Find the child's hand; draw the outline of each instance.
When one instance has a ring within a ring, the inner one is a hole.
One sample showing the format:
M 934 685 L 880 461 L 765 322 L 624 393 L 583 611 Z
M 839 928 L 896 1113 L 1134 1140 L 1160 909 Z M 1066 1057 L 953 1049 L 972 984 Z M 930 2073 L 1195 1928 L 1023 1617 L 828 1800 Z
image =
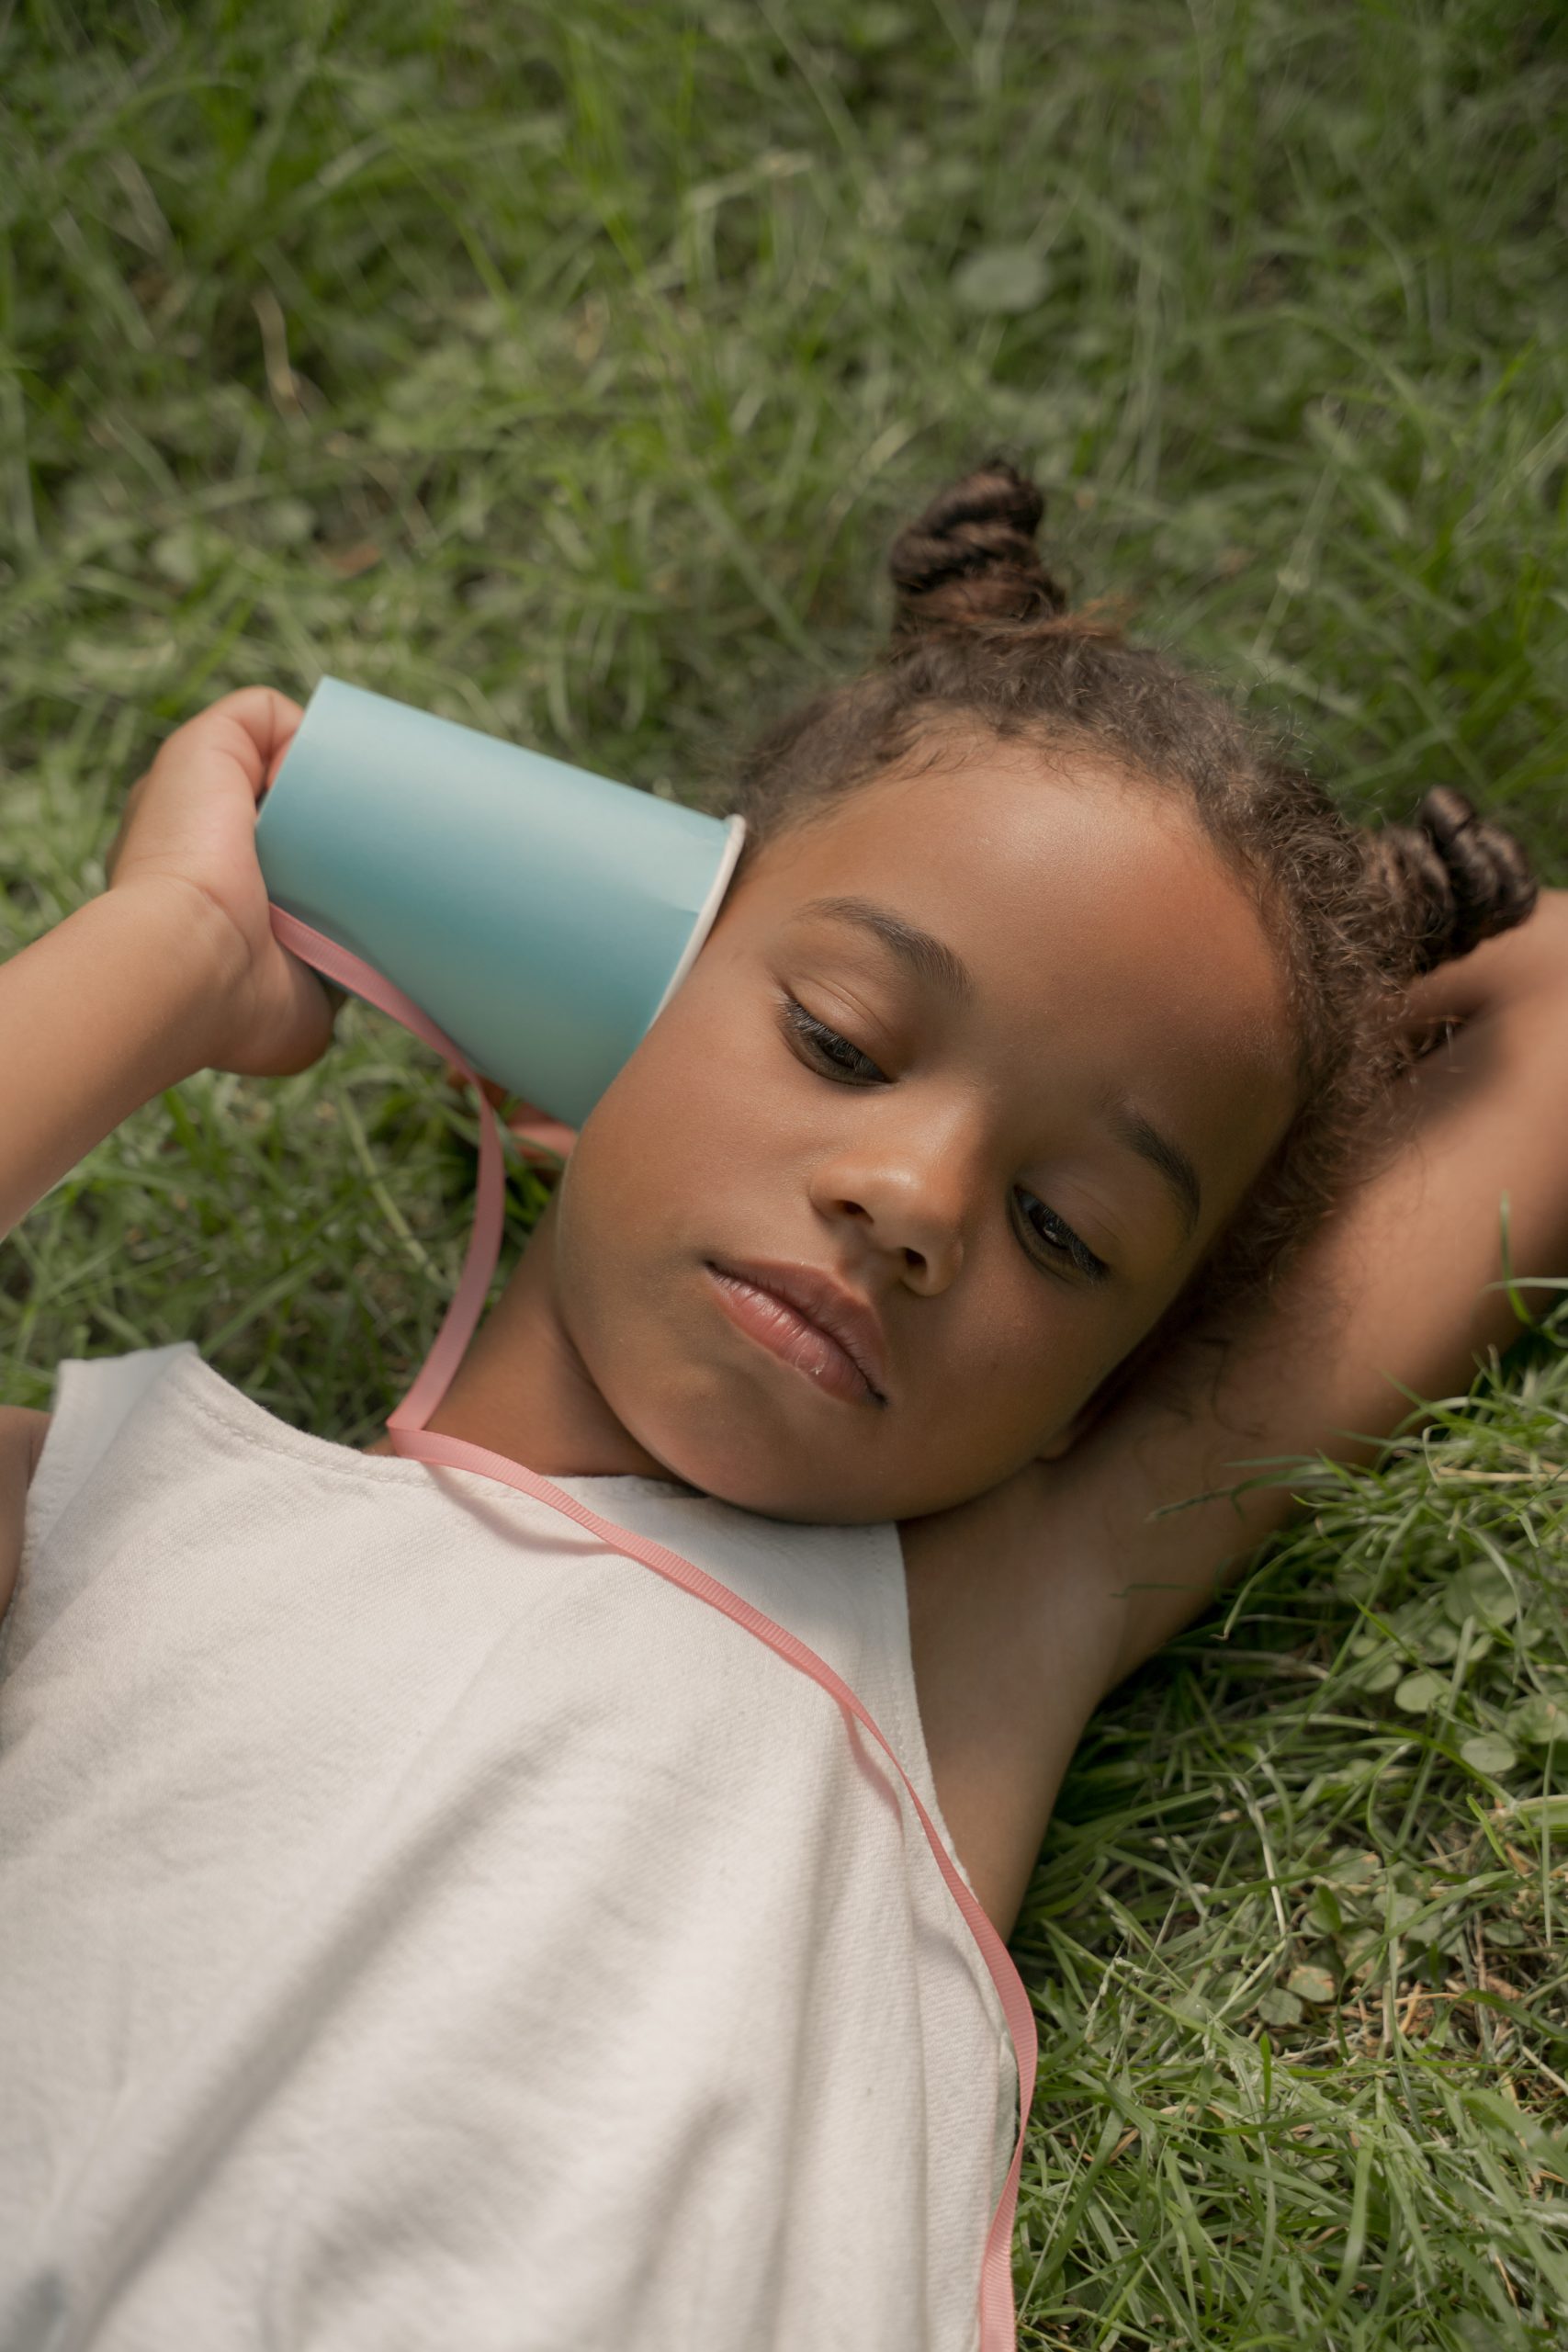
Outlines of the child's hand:
M 313 1065 L 332 1043 L 333 1020 L 345 994 L 281 946 L 270 928 L 267 893 L 254 842 L 257 808 L 303 716 L 300 707 L 272 688 L 254 686 L 231 692 L 172 733 L 129 795 L 107 864 L 111 891 L 160 890 L 178 915 L 182 893 L 193 925 L 216 928 L 230 978 L 221 1004 L 213 1007 L 211 1068 L 254 1076 L 290 1076 Z

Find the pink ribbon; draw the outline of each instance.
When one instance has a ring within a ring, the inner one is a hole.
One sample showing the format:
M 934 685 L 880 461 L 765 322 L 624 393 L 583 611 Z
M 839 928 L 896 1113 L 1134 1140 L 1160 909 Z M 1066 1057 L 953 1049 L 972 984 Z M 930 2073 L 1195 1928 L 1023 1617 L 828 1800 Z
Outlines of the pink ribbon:
M 1020 2090 L 1019 2132 L 1007 2177 L 991 2220 L 982 2256 L 979 2301 L 980 2352 L 1016 2352 L 1016 2317 L 1011 2278 L 1010 2245 L 1027 2123 L 1038 2069 L 1037 2034 L 1030 1999 L 1002 1939 L 952 1860 L 907 1772 L 857 1696 L 830 1666 L 795 1635 L 672 1549 L 609 1521 L 542 1476 L 491 1450 L 424 1429 L 451 1382 L 482 1310 L 503 1232 L 503 1157 L 485 1084 L 456 1046 L 408 997 L 351 953 L 272 904 L 271 927 L 284 947 L 338 984 L 351 989 L 443 1055 L 473 1084 L 480 1102 L 480 1153 L 475 1216 L 463 1272 L 430 1352 L 412 1386 L 387 1421 L 395 1453 L 430 1464 L 469 1470 L 510 1486 L 567 1516 L 616 1554 L 634 1559 L 723 1613 L 816 1682 L 876 1741 L 900 1775 L 939 1869 L 979 1950 L 998 1993 L 1015 2052 Z M 526 1104 L 515 1112 L 520 1139 L 565 1154 L 573 1134 Z

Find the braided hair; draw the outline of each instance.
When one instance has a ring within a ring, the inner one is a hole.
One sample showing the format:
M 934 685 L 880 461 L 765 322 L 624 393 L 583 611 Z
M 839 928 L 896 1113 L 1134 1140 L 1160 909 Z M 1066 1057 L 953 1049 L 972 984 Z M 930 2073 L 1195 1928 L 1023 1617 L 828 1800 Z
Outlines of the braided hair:
M 1416 1054 L 1400 1016 L 1411 980 L 1526 920 L 1538 889 L 1521 844 L 1447 785 L 1427 792 L 1410 822 L 1364 830 L 1346 820 L 1322 787 L 1235 708 L 1152 649 L 1131 644 L 1104 607 L 1075 611 L 1035 546 L 1044 504 L 1039 488 L 998 457 L 942 491 L 894 543 L 889 561 L 897 610 L 884 653 L 863 675 L 826 690 L 771 727 L 740 763 L 737 804 L 749 821 L 745 864 L 772 838 L 891 768 L 937 732 L 957 729 L 1100 753 L 1148 789 L 1179 793 L 1254 904 L 1279 955 L 1296 1044 L 1296 1112 L 1280 1145 L 1158 1330 L 1163 1340 L 1195 1313 L 1264 1295 L 1294 1249 L 1395 1132 L 1399 1076 Z

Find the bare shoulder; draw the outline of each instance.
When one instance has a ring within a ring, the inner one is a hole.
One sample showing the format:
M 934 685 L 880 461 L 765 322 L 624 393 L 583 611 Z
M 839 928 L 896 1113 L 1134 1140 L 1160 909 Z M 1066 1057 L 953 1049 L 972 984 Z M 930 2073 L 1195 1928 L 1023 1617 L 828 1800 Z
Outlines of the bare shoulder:
M 24 1465 L 24 1484 L 29 1484 L 52 1418 L 48 1411 L 15 1407 L 0 1407 L 0 1457 L 14 1463 L 19 1460 Z
M 942 1815 L 979 1899 L 1000 1933 L 1010 1932 L 1055 1798 L 1085 1723 L 1112 1676 L 1119 1621 L 1103 1602 L 1100 1579 L 1086 1572 L 1058 1497 L 1055 1464 L 1038 1464 L 954 1510 L 901 1523 L 912 1663 L 926 1747 Z
M 20 1561 L 28 1491 L 35 1467 L 51 1416 L 28 1408 L 0 1408 L 0 1618 L 8 1609 Z

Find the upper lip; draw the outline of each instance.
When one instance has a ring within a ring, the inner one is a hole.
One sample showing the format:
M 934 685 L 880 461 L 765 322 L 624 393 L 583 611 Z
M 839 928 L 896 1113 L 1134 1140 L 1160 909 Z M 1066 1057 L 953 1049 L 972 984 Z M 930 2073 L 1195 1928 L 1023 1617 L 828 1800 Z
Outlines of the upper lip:
M 858 1368 L 880 1403 L 886 1403 L 886 1338 L 879 1316 L 867 1301 L 827 1272 L 800 1263 L 710 1260 L 716 1270 L 777 1296 L 840 1346 Z

